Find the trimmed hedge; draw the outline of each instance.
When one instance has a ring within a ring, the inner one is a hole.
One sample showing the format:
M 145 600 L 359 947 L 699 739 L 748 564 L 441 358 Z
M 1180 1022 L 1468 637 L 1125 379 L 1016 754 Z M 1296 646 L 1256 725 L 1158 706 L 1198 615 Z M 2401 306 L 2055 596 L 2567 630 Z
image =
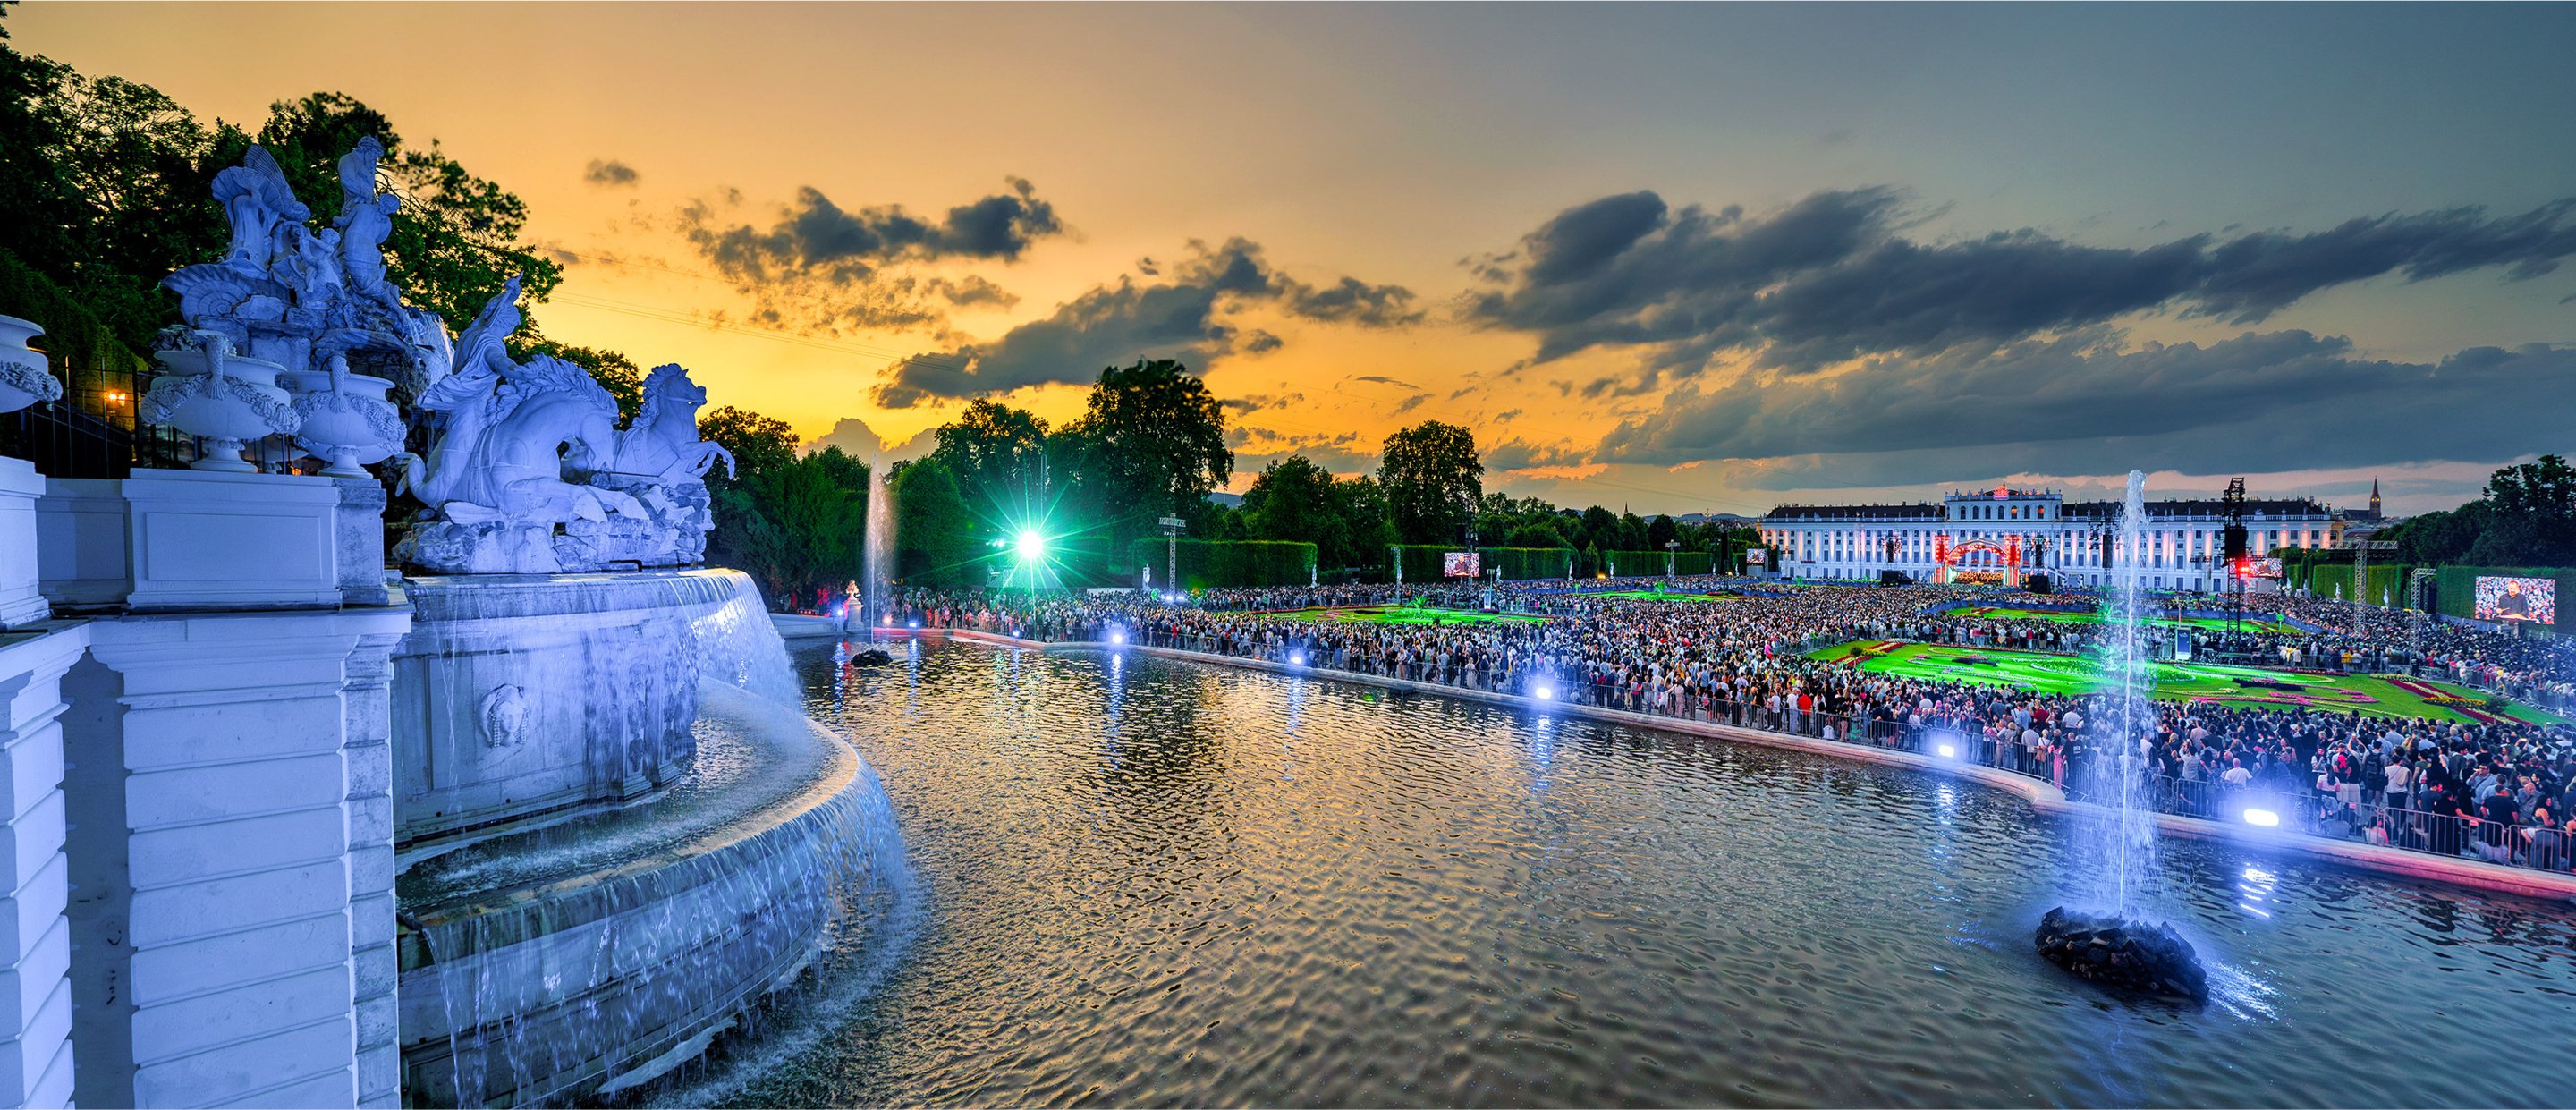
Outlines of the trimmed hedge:
M 1506 581 L 1568 578 L 1576 552 L 1569 548 L 1526 548 L 1478 547 L 1482 569 L 1487 575 L 1500 568 Z M 1402 579 L 1408 583 L 1427 583 L 1442 580 L 1445 554 L 1460 549 L 1454 546 L 1432 545 L 1403 545 L 1394 549 L 1382 569 L 1391 576 L 1396 559 L 1401 559 Z
M 1670 552 L 1659 550 L 1611 550 L 1597 553 L 1598 559 L 1585 573 L 1599 573 L 1622 577 L 1661 576 L 1666 573 L 1668 554 L 1671 558 L 1671 573 L 1682 576 L 1713 574 L 1714 554 L 1706 551 L 1681 550 Z
M 1314 574 L 1318 548 L 1314 543 L 1283 541 L 1216 541 L 1180 539 L 1177 554 L 1180 584 L 1188 590 L 1307 585 Z M 1134 541 L 1130 548 L 1129 567 L 1152 567 L 1158 588 L 1170 584 L 1164 581 L 1171 553 L 1164 538 L 1147 538 Z
M 2311 562 L 2299 567 L 2285 566 L 2286 584 L 2307 587 L 2316 598 L 2354 600 L 2352 588 L 2355 567 L 2350 562 L 2340 563 Z M 2374 562 L 2369 569 L 2367 595 L 2359 599 L 2371 605 L 2392 604 L 2403 609 L 2412 603 L 2406 592 L 2407 575 L 2414 568 L 2406 565 Z

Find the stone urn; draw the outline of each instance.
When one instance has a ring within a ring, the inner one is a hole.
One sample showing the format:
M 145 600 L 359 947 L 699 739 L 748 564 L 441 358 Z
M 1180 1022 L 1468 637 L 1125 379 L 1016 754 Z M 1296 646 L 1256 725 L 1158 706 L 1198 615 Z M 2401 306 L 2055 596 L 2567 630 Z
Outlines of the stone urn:
M 58 400 L 62 394 L 62 384 L 51 374 L 45 356 L 27 346 L 28 341 L 42 334 L 43 329 L 32 321 L 0 315 L 0 413 L 13 412 L 37 403 Z
M 395 405 L 387 398 L 393 383 L 386 379 L 346 371 L 345 362 L 335 357 L 332 371 L 286 371 L 279 379 L 292 396 L 291 407 L 302 423 L 294 438 L 299 447 L 327 463 L 321 474 L 337 478 L 366 478 L 365 465 L 381 461 L 400 449 L 405 433 Z
M 241 455 L 247 443 L 275 434 L 293 434 L 303 422 L 276 379 L 286 369 L 274 362 L 235 355 L 227 338 L 218 333 L 178 327 L 164 337 L 171 345 L 153 355 L 165 368 L 142 398 L 137 414 L 144 420 L 209 440 L 205 455 L 191 465 L 191 469 L 240 473 L 254 472 L 257 468 Z

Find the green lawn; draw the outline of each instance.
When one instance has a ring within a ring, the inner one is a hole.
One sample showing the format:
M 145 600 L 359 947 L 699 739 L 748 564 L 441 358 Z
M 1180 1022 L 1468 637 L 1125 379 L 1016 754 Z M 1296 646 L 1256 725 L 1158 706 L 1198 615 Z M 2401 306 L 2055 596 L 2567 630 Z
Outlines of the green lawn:
M 2158 662 L 2152 664 L 2157 700 L 2193 700 L 2237 707 L 2355 711 L 2367 715 L 2458 722 L 2474 719 L 2459 706 L 2436 703 L 2383 677 L 2319 675 L 2231 665 Z M 1862 669 L 1907 677 L 2008 686 L 2057 696 L 2092 692 L 2105 684 L 2089 658 L 2079 656 L 2001 649 L 1864 641 L 1814 652 L 1812 658 L 1829 661 L 1859 658 Z M 2560 724 L 2556 716 L 2518 704 L 2507 708 L 2508 715 L 2525 722 Z M 2473 710 L 2478 693 L 2432 680 L 2406 680 L 2445 695 L 2470 699 Z
M 1948 615 L 1999 620 L 2034 620 L 2079 624 L 2100 624 L 2105 619 L 2099 611 L 2074 612 L 1995 607 L 1973 607 L 1951 610 Z M 2230 631 L 2230 622 L 2223 618 L 2199 617 L 2150 617 L 2150 623 L 2163 627 L 2218 631 Z M 2303 635 L 2305 630 L 2279 621 L 2249 617 L 2242 622 L 2247 631 L 2292 635 Z
M 1486 613 L 1411 606 L 1367 606 L 1348 608 L 1319 608 L 1276 614 L 1285 618 L 1315 622 L 1336 621 L 1418 625 L 1449 625 L 1479 623 L 1535 623 L 1545 619 L 1538 615 L 1506 613 Z

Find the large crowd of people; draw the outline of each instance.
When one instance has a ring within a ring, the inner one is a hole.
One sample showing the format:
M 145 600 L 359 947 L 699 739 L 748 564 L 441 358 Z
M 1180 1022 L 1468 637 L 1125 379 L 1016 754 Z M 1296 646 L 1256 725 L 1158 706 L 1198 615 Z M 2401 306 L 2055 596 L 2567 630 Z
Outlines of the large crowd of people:
M 1791 586 L 1743 579 L 1701 578 L 1619 584 L 1732 595 L 1720 601 L 1623 596 L 1556 583 L 1326 586 L 1217 591 L 1176 599 L 1146 593 L 902 592 L 894 620 L 923 627 L 967 628 L 1036 641 L 1132 642 L 1577 703 L 1609 709 L 1925 751 L 2047 778 L 2082 797 L 2093 769 L 2126 743 L 2151 761 L 2161 807 L 2194 815 L 2237 820 L 2253 809 L 2328 835 L 2566 872 L 2576 861 L 2576 730 L 2485 712 L 2466 722 L 2374 717 L 2310 708 L 2261 709 L 2169 700 L 2128 705 L 2106 694 L 2071 696 L 1902 676 L 1809 657 L 1814 648 L 1857 640 L 1912 640 L 2076 653 L 2091 651 L 2110 625 L 1966 615 L 1958 611 L 2070 601 L 1954 587 Z M 2267 654 L 2288 648 L 2283 665 L 2447 680 L 2564 708 L 2576 673 L 2576 653 L 2560 642 L 2411 614 L 2280 595 L 2257 595 L 2249 615 L 2301 627 L 2302 633 L 2217 632 L 2219 643 Z M 1421 607 L 1407 622 L 1356 620 L 1331 610 L 1400 604 Z M 2169 611 L 2211 610 L 2213 599 L 2158 598 Z M 1544 620 L 1486 620 L 1484 608 L 1541 616 Z

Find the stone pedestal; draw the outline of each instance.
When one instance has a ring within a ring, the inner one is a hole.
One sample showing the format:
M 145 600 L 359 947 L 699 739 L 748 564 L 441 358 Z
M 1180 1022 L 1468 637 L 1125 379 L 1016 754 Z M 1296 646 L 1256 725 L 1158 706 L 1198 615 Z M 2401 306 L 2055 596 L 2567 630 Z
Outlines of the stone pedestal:
M 202 471 L 138 470 L 121 485 L 129 510 L 133 589 L 126 602 L 136 612 L 266 608 L 325 608 L 342 604 L 338 513 L 343 494 L 334 479 Z
M 75 678 L 85 710 L 67 721 L 67 738 L 79 755 L 66 778 L 82 902 L 72 916 L 79 955 L 71 973 L 79 1010 L 79 1102 L 96 1106 L 391 1105 L 398 1099 L 393 1002 L 395 978 L 386 656 L 410 623 L 407 609 L 319 613 L 243 613 L 124 617 L 90 624 L 93 663 Z
M 55 606 L 67 611 L 96 610 L 121 607 L 132 588 L 129 514 L 119 480 L 50 478 L 35 509 L 41 593 Z
M 32 632 L 0 635 L 0 810 L 7 817 L 6 852 L 0 852 L 0 1106 L 65 1106 L 74 1098 L 73 996 L 69 981 L 71 942 L 66 910 L 69 893 L 66 853 L 62 679 L 87 647 L 86 627 L 63 623 Z
M 45 492 L 44 480 L 29 462 L 0 455 L 0 628 L 22 626 L 47 619 L 50 614 L 46 599 L 40 595 L 36 517 L 36 505 Z

